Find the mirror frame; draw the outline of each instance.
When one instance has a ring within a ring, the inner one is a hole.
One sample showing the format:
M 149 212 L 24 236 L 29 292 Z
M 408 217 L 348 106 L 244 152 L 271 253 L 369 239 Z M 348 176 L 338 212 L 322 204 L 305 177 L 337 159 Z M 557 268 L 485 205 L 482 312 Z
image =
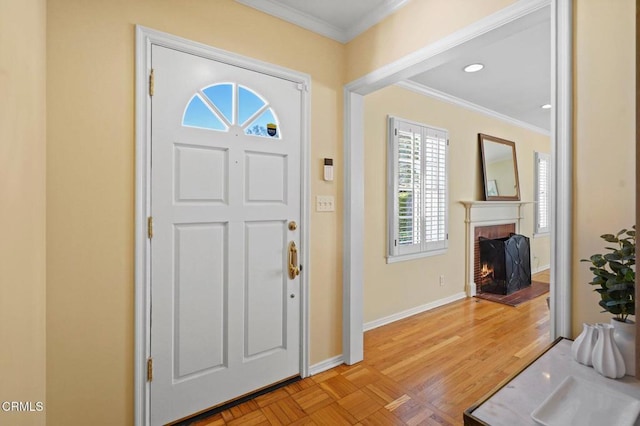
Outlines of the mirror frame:
M 480 149 L 483 180 L 484 186 L 483 184 L 485 199 L 487 201 L 520 201 L 520 190 L 518 170 L 516 151 L 515 142 L 484 134 L 479 133 L 478 138 Z M 485 141 L 507 145 L 511 148 L 514 167 L 514 174 L 516 191 L 515 195 L 504 196 L 500 195 L 496 196 L 488 196 L 488 182 L 486 170 L 487 171 L 485 153 Z

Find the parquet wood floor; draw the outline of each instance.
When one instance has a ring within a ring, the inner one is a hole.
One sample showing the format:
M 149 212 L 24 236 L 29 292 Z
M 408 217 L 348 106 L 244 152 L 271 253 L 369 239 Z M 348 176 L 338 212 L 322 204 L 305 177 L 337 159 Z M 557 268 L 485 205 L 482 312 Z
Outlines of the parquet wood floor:
M 549 315 L 545 294 L 516 308 L 476 298 L 465 299 L 370 331 L 365 334 L 365 360 L 353 366 L 343 365 L 297 382 L 192 424 L 196 426 L 251 425 L 461 425 L 463 411 L 505 379 L 520 369 L 549 343 Z M 543 280 L 543 274 L 535 279 Z

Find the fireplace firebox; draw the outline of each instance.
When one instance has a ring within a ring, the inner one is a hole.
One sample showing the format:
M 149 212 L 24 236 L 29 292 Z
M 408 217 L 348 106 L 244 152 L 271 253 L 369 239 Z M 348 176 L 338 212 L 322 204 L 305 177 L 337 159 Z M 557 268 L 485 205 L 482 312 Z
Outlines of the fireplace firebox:
M 481 275 L 480 282 L 480 292 L 507 295 L 531 285 L 530 241 L 526 236 L 512 233 L 509 237 L 492 239 L 480 237 L 479 242 Z

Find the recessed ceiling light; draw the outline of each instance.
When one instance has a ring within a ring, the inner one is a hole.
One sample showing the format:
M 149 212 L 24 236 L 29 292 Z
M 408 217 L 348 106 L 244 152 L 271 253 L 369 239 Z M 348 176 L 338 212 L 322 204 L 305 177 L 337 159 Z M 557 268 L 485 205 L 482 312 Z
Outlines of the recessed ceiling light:
M 464 69 L 465 72 L 471 73 L 479 71 L 484 68 L 484 65 L 479 63 L 475 63 L 473 64 L 467 65 Z
M 545 104 L 540 107 L 543 109 L 550 109 L 552 107 L 551 104 Z

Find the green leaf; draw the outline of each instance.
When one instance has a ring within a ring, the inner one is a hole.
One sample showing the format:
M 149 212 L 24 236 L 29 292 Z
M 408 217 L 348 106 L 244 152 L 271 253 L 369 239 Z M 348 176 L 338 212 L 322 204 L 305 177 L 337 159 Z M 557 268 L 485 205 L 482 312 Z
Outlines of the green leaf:
M 606 254 L 604 255 L 604 259 L 610 262 L 612 261 L 616 261 L 621 260 L 622 256 L 616 251 L 617 252 Z
M 613 243 L 613 246 L 604 246 L 605 254 L 595 254 L 586 259 L 581 259 L 582 262 L 591 262 L 589 269 L 593 275 L 592 280 L 589 284 L 594 286 L 594 291 L 600 295 L 599 306 L 619 319 L 623 320 L 629 315 L 635 315 L 635 302 L 636 226 L 632 225 L 632 229 L 622 229 L 616 234 L 604 234 L 599 236 L 608 243 Z
M 635 249 L 632 245 L 628 244 L 629 245 L 625 245 L 619 250 L 619 254 L 622 256 L 627 256 L 634 255 L 635 253 Z
M 608 300 L 610 301 L 606 301 L 605 303 L 607 307 L 617 307 L 627 305 L 629 302 L 625 300 L 624 301 L 618 300 Z
M 602 300 L 598 304 L 607 311 L 613 314 L 618 314 L 622 312 L 622 310 L 620 306 L 616 305 L 609 305 L 607 304 L 609 303 Z
M 616 275 L 606 270 L 602 269 L 592 269 L 593 274 L 598 277 L 601 277 L 608 280 L 616 276 Z
M 600 254 L 595 254 L 590 257 L 590 261 L 592 262 L 594 266 L 599 267 L 606 265 L 606 261 L 604 257 Z
M 607 288 L 609 293 L 613 292 L 614 291 L 622 291 L 627 290 L 627 284 L 623 283 L 607 283 Z
M 609 265 L 611 269 L 614 273 L 617 273 L 625 266 L 621 263 L 616 261 L 610 260 L 609 263 Z

